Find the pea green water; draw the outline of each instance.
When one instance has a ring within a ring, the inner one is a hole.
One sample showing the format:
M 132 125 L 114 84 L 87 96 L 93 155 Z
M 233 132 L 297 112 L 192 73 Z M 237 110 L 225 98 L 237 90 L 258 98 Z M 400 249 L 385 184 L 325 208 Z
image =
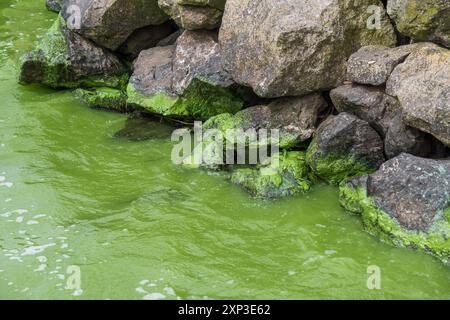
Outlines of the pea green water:
M 17 60 L 50 26 L 55 14 L 45 11 L 42 1 L 26 0 L 2 0 L 0 8 L 0 299 L 7 299 L 174 299 L 281 298 L 286 299 L 339 298 L 362 299 L 381 298 L 450 298 L 450 270 L 432 257 L 420 252 L 391 247 L 364 233 L 359 218 L 346 214 L 339 206 L 337 189 L 329 186 L 318 186 L 308 195 L 272 202 L 253 199 L 218 174 L 178 167 L 170 162 L 171 143 L 166 129 L 155 124 L 154 138 L 140 142 L 118 137 L 114 134 L 126 126 L 127 116 L 87 108 L 75 100 L 70 92 L 57 92 L 35 86 L 24 87 L 17 84 Z M 381 271 L 381 290 L 369 290 L 367 286 L 367 267 L 377 265 Z M 78 266 L 81 274 L 81 291 L 67 285 L 71 270 L 70 266 Z

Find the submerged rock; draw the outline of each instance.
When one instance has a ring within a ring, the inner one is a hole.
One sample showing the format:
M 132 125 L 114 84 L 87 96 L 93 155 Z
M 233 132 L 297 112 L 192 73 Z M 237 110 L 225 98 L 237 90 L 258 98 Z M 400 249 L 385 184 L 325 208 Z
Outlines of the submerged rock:
M 278 162 L 273 162 L 273 159 L 269 159 L 264 163 L 254 168 L 242 168 L 234 170 L 231 176 L 231 182 L 240 186 L 245 190 L 254 196 L 262 198 L 277 198 L 284 197 L 306 192 L 310 190 L 312 177 L 311 172 L 306 162 L 306 157 L 304 152 L 296 151 L 293 151 L 281 154 L 281 153 L 271 156 L 277 158 Z
M 128 80 L 128 70 L 117 57 L 105 49 L 97 46 L 90 41 L 86 40 L 77 34 L 68 29 L 62 19 L 57 19 L 41 41 L 37 45 L 35 50 L 26 54 L 21 58 L 20 77 L 20 82 L 27 84 L 30 83 L 40 83 L 53 88 L 96 87 L 121 87 L 125 85 Z
M 230 114 L 223 114 L 209 119 L 204 125 L 204 129 L 218 129 L 224 133 L 229 129 L 241 129 L 245 131 L 249 129 L 254 129 L 257 131 L 261 129 L 266 129 L 270 132 L 271 129 L 278 129 L 280 134 L 279 148 L 291 148 L 310 139 L 315 132 L 319 114 L 327 108 L 327 103 L 323 97 L 319 94 L 312 94 L 304 97 L 284 98 L 276 100 L 269 104 L 251 107 L 243 110 L 234 115 Z
M 366 122 L 352 115 L 346 113 L 342 113 L 336 116 L 331 116 L 320 125 L 311 144 L 308 149 L 307 154 L 307 160 L 314 173 L 321 178 L 328 182 L 336 184 L 341 182 L 345 178 L 357 175 L 363 175 L 375 171 L 385 160 L 383 152 L 383 142 L 378 133 Z
M 354 115 L 363 120 L 368 122 L 384 139 L 385 153 L 388 158 L 392 158 L 402 153 L 409 153 L 414 155 L 423 156 L 429 155 L 431 142 L 428 135 L 414 128 L 407 126 L 402 119 L 402 109 L 398 100 L 393 97 L 386 94 L 382 88 L 357 85 L 345 85 L 335 89 L 330 92 L 330 96 L 336 108 L 339 112 L 346 112 Z
M 84 103 L 91 107 L 95 107 L 115 110 L 120 111 L 127 111 L 127 96 L 122 90 L 110 88 L 100 87 L 101 88 L 89 89 L 80 89 L 76 90 L 76 96 Z
M 220 27 L 221 21 L 226 0 L 159 0 L 158 3 L 162 10 L 168 15 L 182 28 L 188 30 L 195 30 L 204 29 L 211 30 Z
M 79 26 L 76 27 L 76 31 L 84 37 L 90 39 L 101 46 L 114 51 L 118 49 L 134 31 L 147 26 L 152 26 L 160 25 L 168 20 L 168 16 L 158 7 L 157 0 L 88 0 L 84 1 L 76 0 L 69 0 L 64 3 L 63 14 L 65 18 L 71 17 L 66 9 L 72 5 L 79 5 L 81 16 Z
M 350 212 L 361 214 L 365 229 L 370 233 L 389 243 L 399 246 L 404 246 L 422 249 L 437 256 L 445 262 L 450 263 L 450 212 L 449 208 L 450 190 L 450 160 L 439 161 L 417 157 L 407 154 L 403 154 L 382 165 L 379 171 L 364 177 L 354 178 L 342 183 L 340 187 L 341 193 L 340 199 L 343 206 Z
M 450 48 L 450 2 L 447 0 L 387 0 L 387 10 L 389 15 L 395 22 L 399 32 L 417 41 L 434 41 Z
M 263 97 L 298 96 L 318 91 L 323 91 L 336 87 L 345 80 L 346 62 L 349 56 L 363 46 L 372 44 L 377 45 L 394 46 L 396 42 L 394 30 L 385 13 L 381 1 L 375 0 L 362 0 L 358 1 L 342 0 L 327 1 L 323 0 L 313 1 L 285 0 L 228 0 L 226 6 L 219 38 L 222 51 L 222 60 L 225 70 L 229 71 L 235 81 L 240 84 L 252 87 L 257 94 Z M 368 28 L 367 24 L 371 14 L 367 10 L 373 4 L 381 10 L 382 20 L 379 28 Z
M 114 138 L 122 139 L 126 139 L 132 141 L 141 141 L 158 139 L 165 140 L 170 139 L 171 135 L 175 128 L 164 122 L 158 121 L 154 119 L 148 119 L 144 117 L 139 116 L 135 116 L 127 119 L 126 123 L 124 128 L 118 131 L 114 134 Z
M 450 50 L 438 46 L 433 44 L 427 44 L 422 46 L 417 50 L 413 51 L 404 62 L 395 68 L 386 84 L 386 93 L 398 99 L 403 111 L 403 118 L 406 124 L 410 126 L 432 135 L 446 145 L 450 147 Z
M 234 83 L 226 72 L 221 69 L 219 47 L 214 33 L 207 31 L 185 31 L 177 41 L 176 46 L 159 47 L 150 49 L 142 52 L 134 64 L 134 73 L 130 81 L 128 88 L 129 103 L 146 110 L 151 113 L 172 117 L 183 118 L 208 118 L 223 113 L 235 113 L 243 107 L 243 101 L 234 94 Z

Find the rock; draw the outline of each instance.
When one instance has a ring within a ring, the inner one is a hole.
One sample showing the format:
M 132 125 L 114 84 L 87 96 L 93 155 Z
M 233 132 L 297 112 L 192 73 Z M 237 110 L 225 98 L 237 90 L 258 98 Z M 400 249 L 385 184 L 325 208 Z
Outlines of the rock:
M 375 130 L 366 122 L 346 113 L 341 113 L 336 116 L 331 116 L 320 125 L 310 146 L 307 152 L 307 160 L 314 173 L 326 181 L 335 184 L 340 182 L 345 178 L 357 175 L 361 175 L 372 172 L 377 169 L 385 160 L 383 152 L 383 141 Z
M 398 99 L 403 111 L 403 118 L 406 124 L 432 135 L 449 147 L 450 145 L 450 51 L 433 44 L 426 44 L 409 55 L 405 62 L 396 67 L 390 76 L 386 86 L 386 93 Z
M 339 112 L 344 112 L 352 114 L 365 121 L 366 121 L 383 137 L 385 136 L 389 128 L 392 118 L 401 112 L 401 108 L 397 100 L 390 96 L 385 94 L 382 88 L 364 86 L 352 84 L 353 85 L 344 85 L 330 91 L 330 97 L 334 105 Z
M 74 33 L 65 26 L 64 20 L 58 18 L 44 37 L 38 44 L 35 50 L 26 54 L 21 58 L 20 77 L 20 82 L 25 84 L 34 83 L 41 83 L 47 86 L 54 88 L 95 87 L 121 87 L 125 85 L 128 79 L 128 70 L 115 55 Z
M 387 5 L 387 10 L 389 15 L 395 22 L 399 32 L 417 41 L 431 41 L 439 43 L 450 48 L 450 2 L 447 0 L 430 0 L 426 1 L 416 0 L 388 0 Z
M 305 153 L 298 151 L 293 151 L 282 154 L 277 154 L 272 157 L 278 157 L 278 164 L 271 159 L 255 168 L 244 168 L 236 169 L 231 175 L 231 182 L 240 186 L 255 197 L 264 198 L 279 198 L 304 193 L 310 190 L 311 184 L 311 173 L 305 159 Z
M 218 129 L 225 133 L 229 129 L 241 129 L 245 131 L 249 129 L 254 129 L 258 131 L 261 129 L 267 129 L 269 133 L 271 129 L 280 129 L 280 136 L 279 147 L 285 149 L 291 148 L 310 139 L 315 131 L 319 114 L 326 109 L 327 103 L 320 94 L 312 94 L 304 97 L 282 98 L 267 105 L 254 106 L 243 110 L 234 115 L 228 114 L 223 114 L 209 119 L 204 125 L 204 129 Z
M 129 103 L 143 108 L 149 112 L 170 117 L 205 119 L 223 113 L 235 113 L 243 107 L 243 101 L 234 94 L 234 83 L 226 72 L 221 68 L 219 47 L 214 33 L 207 31 L 185 31 L 177 41 L 176 46 L 172 46 L 150 49 L 142 52 L 134 65 L 134 73 L 130 81 L 128 88 Z
M 394 30 L 385 13 L 381 1 L 375 0 L 363 0 L 359 1 L 341 0 L 330 1 L 326 0 L 310 1 L 288 0 L 227 0 L 219 37 L 222 51 L 222 62 L 224 67 L 238 84 L 252 87 L 257 94 L 264 97 L 299 96 L 313 92 L 328 90 L 338 86 L 345 79 L 346 69 L 346 62 L 349 56 L 363 46 L 372 45 L 394 46 L 396 42 Z M 366 27 L 371 14 L 367 12 L 370 5 L 379 6 L 382 16 L 380 29 Z
M 79 5 L 81 15 L 80 24 L 76 31 L 83 36 L 108 49 L 115 51 L 120 47 L 134 31 L 147 26 L 155 26 L 160 25 L 167 21 L 168 17 L 159 7 L 156 0 L 86 0 L 84 1 L 70 0 L 64 4 L 63 10 L 63 14 L 66 19 L 69 16 L 66 9 L 71 5 Z
M 225 3 L 226 0 L 159 0 L 158 3 L 162 10 L 168 15 L 182 28 L 188 30 L 195 30 L 204 29 L 211 30 L 220 27 L 221 20 Z
M 121 90 L 110 88 L 97 88 L 93 89 L 76 89 L 76 96 L 84 103 L 91 107 L 102 108 L 120 111 L 120 112 L 129 111 L 127 107 L 127 95 Z
M 450 190 L 450 160 L 439 161 L 417 157 L 407 154 L 401 155 L 384 163 L 377 172 L 364 177 L 352 179 L 341 184 L 341 203 L 348 211 L 361 214 L 364 226 L 367 231 L 387 242 L 399 246 L 406 246 L 422 249 L 435 255 L 449 264 L 450 252 L 450 212 L 449 208 Z
M 118 131 L 114 134 L 114 138 L 121 139 L 126 139 L 132 141 L 159 140 L 169 140 L 173 132 L 176 128 L 168 124 L 163 121 L 153 119 L 149 119 L 141 116 L 133 116 L 128 118 L 125 124 L 125 127 Z
M 63 1 L 64 0 L 46 0 L 46 6 L 48 10 L 56 12 L 60 12 L 62 7 Z
M 176 106 L 181 99 L 172 91 L 173 66 L 172 62 L 175 50 L 175 46 L 169 46 L 165 47 L 157 47 L 142 51 L 134 63 L 134 71 L 127 88 L 128 100 L 128 104 L 142 108 L 152 113 L 164 115 L 172 115 L 179 113 Z
M 126 42 L 121 45 L 117 51 L 129 59 L 133 60 L 138 57 L 139 53 L 144 50 L 157 46 L 161 40 L 163 40 L 170 35 L 176 30 L 174 24 L 171 22 L 167 22 L 163 24 L 158 26 L 148 26 L 134 31 L 126 41 Z
M 403 153 L 407 153 L 418 156 L 429 156 L 432 151 L 432 139 L 424 133 L 405 124 L 402 118 L 402 114 L 400 113 L 391 119 L 389 128 L 385 137 L 384 145 L 386 157 L 389 159 L 393 158 Z
M 385 84 L 393 70 L 407 58 L 409 54 L 421 45 L 413 44 L 415 45 L 408 45 L 395 48 L 391 48 L 379 46 L 365 46 L 350 56 L 347 66 L 347 79 L 357 83 L 378 86 Z
M 384 138 L 385 152 L 388 159 L 392 158 L 402 153 L 408 153 L 420 156 L 428 156 L 432 150 L 430 148 L 431 142 L 428 136 L 416 129 L 407 126 L 402 120 L 402 109 L 397 99 L 385 94 L 383 88 L 358 85 L 344 85 L 332 90 L 330 96 L 336 108 L 339 112 L 345 112 L 354 115 L 367 122 Z
M 161 47 L 168 46 L 176 44 L 177 40 L 181 35 L 184 31 L 183 29 L 179 29 L 158 42 L 156 46 Z

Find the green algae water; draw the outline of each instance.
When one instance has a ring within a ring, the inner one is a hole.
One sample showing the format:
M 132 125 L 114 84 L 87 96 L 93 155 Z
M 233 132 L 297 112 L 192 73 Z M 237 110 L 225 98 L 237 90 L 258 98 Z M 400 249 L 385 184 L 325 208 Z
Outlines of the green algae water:
M 45 32 L 55 18 L 55 14 L 45 11 L 44 1 L 26 0 L 2 0 L 0 6 L 0 299 L 318 299 L 413 299 L 450 299 L 450 269 L 431 256 L 410 250 L 395 248 L 382 243 L 364 232 L 359 219 L 344 212 L 339 205 L 337 187 L 317 186 L 307 195 L 273 202 L 256 200 L 228 182 L 219 174 L 179 167 L 171 163 L 170 129 L 155 123 L 149 140 L 142 141 L 120 133 L 128 121 L 125 115 L 90 109 L 80 104 L 70 92 L 58 92 L 34 86 L 24 87 L 17 84 L 17 61 Z M 368 267 L 374 265 L 381 269 L 381 290 L 368 290 Z M 73 266 L 78 267 L 81 275 L 81 290 L 75 290 L 67 285 Z

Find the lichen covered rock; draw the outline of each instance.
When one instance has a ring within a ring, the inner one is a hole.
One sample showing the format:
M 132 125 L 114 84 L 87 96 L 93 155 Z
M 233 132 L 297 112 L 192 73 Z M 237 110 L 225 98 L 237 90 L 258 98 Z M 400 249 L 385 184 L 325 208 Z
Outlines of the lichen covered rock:
M 383 141 L 377 132 L 366 122 L 352 115 L 346 113 L 342 113 L 336 116 L 331 116 L 320 125 L 311 144 L 308 149 L 307 154 L 307 161 L 315 174 L 326 181 L 335 184 L 339 184 L 345 178 L 358 175 L 363 175 L 375 171 L 385 160 L 383 152 Z
M 87 89 L 80 89 L 76 90 L 76 96 L 83 102 L 91 107 L 95 107 L 108 109 L 120 111 L 127 111 L 127 96 L 122 90 L 102 87 L 103 88 Z
M 26 54 L 21 58 L 20 77 L 20 82 L 27 84 L 30 83 L 39 83 L 54 88 L 97 87 L 121 87 L 125 85 L 128 80 L 128 70 L 117 57 L 105 49 L 98 47 L 90 41 L 86 40 L 66 27 L 64 20 L 58 18 L 41 41 L 37 45 L 35 50 Z
M 203 31 L 185 31 L 174 46 L 158 47 L 143 51 L 134 64 L 134 72 L 130 80 L 127 91 L 129 99 L 128 103 L 153 113 L 170 117 L 185 118 L 194 118 L 205 119 L 223 113 L 235 113 L 243 107 L 244 103 L 233 91 L 234 83 L 226 72 L 221 68 L 220 61 L 219 48 L 213 32 Z
M 417 41 L 431 41 L 439 43 L 450 48 L 450 2 L 447 0 L 388 0 L 387 5 L 387 10 L 389 15 L 395 22 L 399 32 Z
M 259 96 L 266 97 L 298 96 L 318 91 L 323 91 L 336 87 L 345 80 L 346 62 L 349 56 L 363 46 L 372 45 L 394 46 L 396 42 L 394 31 L 384 11 L 381 1 L 375 0 L 332 0 L 305 1 L 295 0 L 227 0 L 219 37 L 222 51 L 222 60 L 224 67 L 237 83 L 251 87 Z M 367 23 L 371 15 L 368 9 L 371 5 L 378 6 L 382 16 L 379 28 L 368 28 Z
M 295 151 L 285 153 L 281 153 L 271 156 L 278 158 L 278 162 L 273 162 L 273 159 L 268 159 L 266 163 L 259 165 L 255 168 L 242 168 L 234 170 L 231 176 L 231 182 L 240 186 L 245 190 L 254 196 L 262 198 L 279 198 L 304 193 L 310 190 L 312 177 L 311 172 L 306 162 L 305 152 Z
M 340 201 L 346 210 L 361 215 L 365 229 L 382 240 L 397 246 L 403 246 L 421 249 L 433 254 L 446 263 L 450 263 L 450 212 L 449 208 L 450 190 L 450 160 L 439 161 L 403 154 L 382 165 L 379 171 L 367 176 L 350 179 L 342 183 L 340 187 Z
M 209 119 L 204 125 L 204 129 L 218 129 L 225 134 L 228 129 L 241 129 L 245 131 L 249 129 L 254 129 L 258 131 L 261 129 L 265 129 L 270 133 L 271 128 L 279 130 L 279 147 L 283 149 L 288 149 L 296 146 L 310 139 L 316 130 L 319 114 L 327 108 L 327 103 L 323 97 L 319 94 L 312 94 L 304 97 L 284 98 L 276 100 L 269 104 L 251 107 L 243 110 L 234 115 L 230 114 L 223 114 Z
M 226 0 L 159 0 L 158 3 L 162 10 L 168 15 L 182 28 L 188 30 L 196 30 L 203 29 L 210 30 L 218 28 L 220 25 Z
M 58 12 L 61 10 L 63 4 L 63 0 L 46 0 L 46 5 L 47 9 L 51 11 Z

